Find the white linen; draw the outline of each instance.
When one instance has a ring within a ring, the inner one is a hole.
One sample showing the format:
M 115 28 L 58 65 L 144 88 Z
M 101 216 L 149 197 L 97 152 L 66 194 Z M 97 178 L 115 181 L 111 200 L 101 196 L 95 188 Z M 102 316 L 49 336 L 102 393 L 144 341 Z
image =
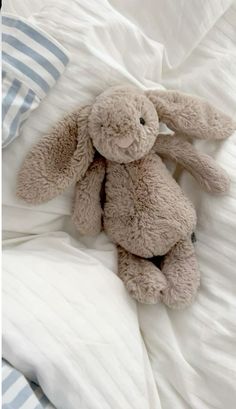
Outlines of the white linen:
M 77 0 L 72 1 L 58 0 L 55 7 L 51 0 L 31 19 L 45 29 L 68 49 L 72 56 L 72 61 L 65 73 L 49 96 L 25 126 L 21 145 L 16 141 L 6 151 L 3 158 L 4 185 L 3 190 L 4 212 L 4 228 L 14 237 L 23 234 L 41 233 L 41 236 L 27 237 L 22 245 L 19 238 L 11 241 L 5 256 L 5 288 L 11 292 L 14 302 L 8 296 L 5 300 L 4 351 L 11 363 L 34 377 L 41 374 L 38 380 L 53 403 L 58 405 L 58 396 L 65 400 L 67 388 L 72 388 L 76 378 L 79 392 L 74 399 L 85 398 L 80 407 L 87 409 L 92 406 L 84 387 L 89 384 L 91 395 L 93 390 L 103 396 L 105 400 L 97 399 L 97 408 L 119 409 L 118 391 L 108 387 L 106 382 L 111 382 L 112 361 L 108 361 L 109 349 L 105 349 L 103 357 L 106 373 L 97 365 L 96 379 L 93 379 L 91 353 L 98 354 L 98 349 L 82 351 L 74 347 L 71 334 L 63 333 L 64 302 L 57 294 L 54 286 L 60 287 L 61 297 L 65 297 L 73 317 L 77 308 L 79 312 L 76 322 L 77 331 L 88 340 L 88 328 L 81 323 L 87 312 L 83 298 L 75 295 L 85 293 L 90 301 L 97 299 L 96 306 L 99 312 L 108 311 L 110 318 L 89 316 L 90 322 L 100 326 L 106 339 L 116 353 L 122 367 L 126 360 L 128 369 L 146 397 L 138 407 L 138 392 L 132 394 L 134 400 L 123 401 L 122 409 L 130 408 L 171 409 L 210 409 L 234 408 L 236 399 L 235 321 L 236 207 L 236 134 L 223 143 L 199 143 L 199 149 L 210 152 L 229 173 L 232 181 L 230 195 L 220 198 L 212 197 L 202 192 L 190 176 L 184 176 L 182 183 L 185 190 L 194 201 L 198 212 L 197 250 L 202 276 L 202 285 L 195 304 L 184 312 L 174 312 L 161 305 L 153 306 L 138 305 L 138 313 L 115 275 L 115 262 L 113 250 L 102 234 L 92 241 L 89 237 L 76 243 L 66 233 L 49 233 L 54 230 L 72 231 L 69 219 L 73 188 L 44 206 L 31 207 L 20 202 L 15 197 L 15 183 L 16 173 L 27 150 L 63 113 L 77 104 L 87 102 L 107 86 L 124 81 L 148 88 L 161 85 L 197 94 L 204 97 L 236 118 L 236 2 L 210 0 L 181 2 L 157 0 L 142 2 Z M 63 344 L 51 340 L 50 348 L 55 347 L 55 354 L 49 354 L 46 361 L 41 358 L 41 343 L 49 339 L 48 331 L 53 320 L 45 313 L 55 309 L 55 299 L 59 311 L 55 316 L 54 335 L 64 340 Z M 45 309 L 39 311 L 38 299 L 26 290 L 30 285 L 38 293 L 37 284 L 43 276 L 44 287 L 40 284 Z M 28 315 L 32 304 L 36 307 L 37 319 L 45 320 L 47 327 L 38 326 L 36 319 L 27 319 L 20 313 L 24 305 Z M 127 393 L 125 379 L 129 379 L 125 370 L 119 370 L 117 381 L 121 387 L 120 396 Z M 62 382 L 65 365 L 71 385 L 65 384 L 64 391 L 58 391 L 52 378 Z M 111 329 L 118 339 L 127 338 L 127 349 L 119 344 L 106 329 L 112 319 Z M 78 409 L 77 401 L 67 401 L 63 409 Z M 36 344 L 37 358 L 27 346 L 31 338 Z M 138 362 L 133 361 L 131 347 L 131 333 Z M 147 349 L 142 349 L 142 340 L 138 331 L 138 323 Z M 56 353 L 60 349 L 57 370 L 54 365 Z M 115 303 L 117 297 L 123 312 L 122 317 Z M 127 316 L 128 333 L 123 324 L 123 315 Z M 23 298 L 11 289 L 20 287 Z M 21 330 L 21 341 L 19 345 L 17 325 Z M 72 366 L 76 361 L 76 373 L 72 375 Z M 92 267 L 87 254 L 93 257 Z M 94 275 L 94 287 L 89 286 Z M 62 347 L 72 345 L 72 351 Z M 84 379 L 78 377 L 82 369 Z M 88 277 L 82 273 L 89 269 Z M 70 294 L 75 297 L 71 303 Z M 87 372 L 87 362 L 91 372 Z
M 3 326 L 4 330 L 3 343 L 4 358 L 23 371 L 26 376 L 39 384 L 54 405 L 61 409 L 79 408 L 100 409 L 112 408 L 123 409 L 135 408 L 140 409 L 159 408 L 157 391 L 152 383 L 152 373 L 142 344 L 135 301 L 128 296 L 121 281 L 111 271 L 116 269 L 115 249 L 107 240 L 104 234 L 100 238 L 98 258 L 97 250 L 87 249 L 81 244 L 75 242 L 65 233 L 56 233 L 47 235 L 38 236 L 22 243 L 16 247 L 5 251 L 3 267 L 5 272 L 3 287 L 4 303 Z

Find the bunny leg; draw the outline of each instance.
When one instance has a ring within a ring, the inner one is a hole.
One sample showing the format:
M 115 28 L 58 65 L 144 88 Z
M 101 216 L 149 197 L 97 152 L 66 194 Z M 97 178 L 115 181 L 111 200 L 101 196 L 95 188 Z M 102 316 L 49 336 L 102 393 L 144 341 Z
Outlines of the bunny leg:
M 200 274 L 194 248 L 190 238 L 180 241 L 167 253 L 164 259 L 161 270 L 166 277 L 168 285 L 163 292 L 163 302 L 169 307 L 175 309 L 180 309 L 189 306 L 194 298 L 200 284 Z
M 167 287 L 167 282 L 165 277 L 163 274 L 152 262 L 134 255 L 126 251 L 122 247 L 118 246 L 118 275 L 122 280 L 131 296 L 138 301 L 142 303 L 149 304 L 154 304 L 161 301 L 163 290 Z

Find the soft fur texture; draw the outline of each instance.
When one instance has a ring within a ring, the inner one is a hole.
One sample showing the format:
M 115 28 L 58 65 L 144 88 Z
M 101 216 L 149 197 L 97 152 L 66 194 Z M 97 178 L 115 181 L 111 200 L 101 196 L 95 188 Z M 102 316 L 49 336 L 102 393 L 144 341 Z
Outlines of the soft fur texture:
M 120 164 L 108 161 L 107 163 L 106 186 L 106 200 L 104 208 L 104 226 L 105 230 L 114 242 L 118 244 L 131 253 L 141 257 L 150 258 L 157 255 L 165 255 L 176 242 L 192 233 L 196 224 L 196 216 L 195 211 L 191 203 L 183 193 L 180 187 L 172 177 L 160 157 L 155 154 L 155 152 L 151 152 L 150 154 L 139 160 L 126 164 Z
M 18 175 L 18 180 L 17 195 L 29 203 L 36 204 L 48 201 L 62 192 L 69 186 L 86 173 L 88 167 L 93 160 L 94 153 L 94 149 L 88 134 L 87 123 L 88 114 L 90 110 L 90 106 L 85 106 L 69 114 L 56 125 L 49 134 L 44 137 L 26 156 L 25 163 Z
M 191 236 L 196 225 L 196 216 L 194 208 L 165 166 L 161 158 L 170 158 L 191 173 L 205 190 L 212 193 L 225 193 L 229 186 L 228 176 L 211 158 L 196 151 L 186 137 L 221 139 L 228 137 L 236 127 L 231 119 L 201 99 L 173 91 L 150 91 L 146 92 L 130 87 L 112 87 L 97 97 L 93 105 L 83 107 L 70 114 L 55 127 L 52 132 L 42 139 L 27 156 L 19 174 L 17 195 L 30 203 L 40 203 L 54 197 L 70 185 L 77 182 L 72 218 L 78 230 L 84 234 L 97 235 L 102 227 L 102 218 L 105 231 L 118 247 L 118 274 L 133 298 L 144 303 L 154 303 L 162 301 L 171 308 L 183 308 L 191 303 L 199 286 L 200 276 Z M 159 135 L 159 120 L 164 122 L 176 133 L 170 136 Z M 154 256 L 163 256 L 161 264 L 158 268 L 150 259 Z M 105 195 L 103 204 L 99 195 L 105 182 Z
M 88 169 L 85 175 L 76 185 L 75 202 L 74 200 L 73 213 L 72 218 L 73 222 L 80 232 L 81 234 L 88 235 L 97 235 L 101 231 L 102 225 L 102 210 L 100 200 L 100 196 L 101 188 L 105 175 L 105 161 L 102 157 L 98 159 L 95 159 Z
M 235 129 L 235 123 L 225 114 L 217 110 L 207 102 L 195 96 L 195 97 L 176 91 L 159 91 L 158 93 L 155 91 L 148 91 L 146 94 L 153 103 L 158 113 L 160 121 L 164 122 L 169 128 L 176 132 L 180 131 L 190 137 L 205 139 L 224 139 L 231 135 Z

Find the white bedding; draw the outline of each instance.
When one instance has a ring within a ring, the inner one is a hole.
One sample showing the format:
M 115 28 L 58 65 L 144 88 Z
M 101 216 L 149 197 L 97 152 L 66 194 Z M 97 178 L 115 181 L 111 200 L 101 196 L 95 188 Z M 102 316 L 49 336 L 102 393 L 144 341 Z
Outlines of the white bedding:
M 202 285 L 195 304 L 185 312 L 173 312 L 161 305 L 153 306 L 136 305 L 128 296 L 115 274 L 116 266 L 115 250 L 102 233 L 97 239 L 80 238 L 71 225 L 69 218 L 73 189 L 48 203 L 37 207 L 29 207 L 15 198 L 15 183 L 16 173 L 26 152 L 63 113 L 78 104 L 87 102 L 107 86 L 125 81 L 147 88 L 161 85 L 197 94 L 204 97 L 236 118 L 236 2 L 231 0 L 190 0 L 186 2 L 155 0 L 128 2 L 124 0 L 74 0 L 69 2 L 65 0 L 41 2 L 39 11 L 37 2 L 12 0 L 8 2 L 7 11 L 31 16 L 30 10 L 37 13 L 32 19 L 64 45 L 71 52 L 71 63 L 53 91 L 24 126 L 22 135 L 3 154 L 3 218 L 4 236 L 12 238 L 5 241 L 4 262 L 3 354 L 5 358 L 31 378 L 38 381 L 49 398 L 56 407 L 66 409 L 137 409 L 223 409 L 233 409 L 235 405 L 236 362 L 235 355 L 236 341 L 235 301 L 236 279 L 235 271 L 236 257 L 236 133 L 222 144 L 199 143 L 199 148 L 211 153 L 229 173 L 232 181 L 230 194 L 226 197 L 215 198 L 201 192 L 190 176 L 184 175 L 182 185 L 195 203 L 198 210 L 197 249 L 202 275 Z

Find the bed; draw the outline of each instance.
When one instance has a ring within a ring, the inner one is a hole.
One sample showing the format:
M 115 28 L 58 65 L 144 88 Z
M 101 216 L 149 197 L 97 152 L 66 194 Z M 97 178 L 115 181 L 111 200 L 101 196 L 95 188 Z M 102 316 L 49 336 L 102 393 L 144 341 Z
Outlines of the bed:
M 39 2 L 29 0 L 10 0 L 2 7 L 6 12 L 21 15 L 47 32 L 63 45 L 70 55 L 70 62 L 56 85 L 24 124 L 21 135 L 3 151 L 3 358 L 24 377 L 40 387 L 48 406 L 60 409 L 208 409 L 235 408 L 236 361 L 235 356 L 236 323 L 235 319 L 236 259 L 236 133 L 222 143 L 198 142 L 197 148 L 210 154 L 229 172 L 232 188 L 227 196 L 216 198 L 203 193 L 189 175 L 183 175 L 180 184 L 196 206 L 198 217 L 196 249 L 201 269 L 201 288 L 195 303 L 185 311 L 172 311 L 161 305 L 150 306 L 137 304 L 130 298 L 116 274 L 116 249 L 103 232 L 96 238 L 81 237 L 71 224 L 70 217 L 73 193 L 73 188 L 48 203 L 35 207 L 23 203 L 15 196 L 16 174 L 27 151 L 63 114 L 78 105 L 90 101 L 108 86 L 123 83 L 134 84 L 145 89 L 157 87 L 176 89 L 201 96 L 236 119 L 236 0 L 193 0 L 187 1 L 159 0 L 137 1 L 113 0 L 51 0 Z M 40 409 L 40 399 L 35 401 L 30 393 L 16 404 L 13 388 L 8 390 L 6 408 Z M 19 380 L 18 393 L 23 384 Z M 7 365 L 7 377 L 11 371 Z

